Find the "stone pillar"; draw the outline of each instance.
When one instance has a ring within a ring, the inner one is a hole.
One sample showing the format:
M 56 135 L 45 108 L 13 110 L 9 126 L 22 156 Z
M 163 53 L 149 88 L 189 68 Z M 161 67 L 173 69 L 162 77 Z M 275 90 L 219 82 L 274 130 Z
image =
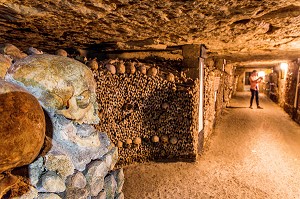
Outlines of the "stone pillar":
M 185 72 L 187 77 L 190 78 L 194 79 L 199 78 L 199 59 L 201 56 L 201 52 L 202 54 L 204 49 L 204 48 L 202 45 L 198 44 L 187 44 L 182 47 L 183 60 L 184 72 Z M 201 49 L 203 49 L 202 52 L 201 51 Z
M 202 150 L 204 142 L 204 134 L 203 107 L 203 95 L 204 91 L 203 87 L 204 83 L 203 81 L 204 77 L 204 58 L 206 58 L 206 50 L 204 46 L 205 45 L 195 44 L 187 44 L 182 47 L 183 61 L 184 72 L 185 72 L 187 78 L 197 79 L 198 77 L 200 86 L 199 89 L 199 106 L 198 119 L 199 117 L 198 125 L 199 123 L 198 130 L 198 152 L 200 153 Z

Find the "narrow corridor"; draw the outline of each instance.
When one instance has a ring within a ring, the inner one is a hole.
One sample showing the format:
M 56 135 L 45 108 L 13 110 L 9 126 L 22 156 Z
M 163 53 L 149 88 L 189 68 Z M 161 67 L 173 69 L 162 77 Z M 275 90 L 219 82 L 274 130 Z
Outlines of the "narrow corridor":
M 288 115 L 277 105 L 265 97 L 261 95 L 261 105 L 265 109 L 248 109 L 250 94 L 246 92 L 244 93 L 238 93 L 231 101 L 230 108 L 225 109 L 221 121 L 217 126 L 214 134 L 209 142 L 207 147 L 197 163 L 150 163 L 142 165 L 135 165 L 125 168 L 125 180 L 124 190 L 125 198 L 131 199 L 158 198 L 182 199 L 205 198 L 278 198 L 293 199 L 300 198 L 300 126 L 290 119 Z

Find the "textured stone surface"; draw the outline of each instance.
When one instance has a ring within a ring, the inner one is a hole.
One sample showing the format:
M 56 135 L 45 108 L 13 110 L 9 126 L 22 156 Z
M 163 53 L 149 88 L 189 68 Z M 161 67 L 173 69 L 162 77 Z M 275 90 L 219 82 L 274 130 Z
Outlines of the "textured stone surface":
M 54 172 L 50 171 L 49 171 L 43 175 L 41 179 L 42 183 L 41 182 L 41 187 L 38 187 L 38 190 L 41 192 L 61 192 L 65 191 L 66 188 L 64 180 Z
M 4 78 L 6 73 L 8 69 L 11 65 L 12 61 L 10 57 L 6 55 L 0 54 L 0 80 L 2 77 L 2 79 Z
M 31 184 L 34 186 L 38 185 L 39 179 L 41 175 L 44 170 L 44 164 L 43 159 L 44 158 L 40 157 L 37 159 L 28 166 L 28 170 L 29 176 L 28 175 Z
M 51 112 L 55 111 L 56 113 L 61 114 L 70 119 L 72 119 L 79 123 L 98 123 L 96 95 L 95 93 L 96 85 L 91 70 L 85 65 L 73 59 L 65 57 L 46 54 L 40 55 L 31 55 L 14 63 L 7 73 L 5 79 L 9 81 L 14 82 L 29 90 L 40 102 L 43 107 L 48 111 Z
M 61 199 L 61 197 L 56 194 L 52 193 L 39 193 L 37 199 Z
M 97 196 L 92 197 L 92 199 L 106 199 L 106 192 L 105 191 L 101 191 Z
M 67 186 L 70 187 L 80 188 L 84 188 L 86 185 L 87 184 L 86 179 L 82 172 L 77 172 L 67 180 Z
M 115 199 L 124 199 L 125 197 L 123 192 L 120 193 L 115 196 Z
M 65 198 L 68 199 L 85 199 L 90 197 L 88 197 L 89 195 L 89 191 L 87 189 L 83 188 L 69 188 L 66 190 L 66 194 Z
M 117 183 L 113 175 L 110 174 L 106 176 L 104 182 L 105 182 L 104 185 L 104 189 L 106 193 L 106 198 L 109 199 L 114 199 L 115 197 L 116 192 L 117 188 Z
M 45 118 L 44 113 L 36 98 L 17 85 L 0 80 L 0 135 L 1 139 L 0 146 L 0 173 L 1 173 L 12 168 L 29 164 L 37 157 L 44 142 L 45 134 Z
M 53 132 L 53 139 L 58 144 L 53 146 L 51 150 L 59 150 L 64 152 L 70 157 L 75 168 L 80 171 L 83 171 L 88 163 L 93 159 L 96 159 L 101 157 L 108 152 L 109 139 L 108 139 L 99 132 L 91 126 L 83 128 L 79 125 L 74 124 L 72 121 L 67 119 L 62 116 L 53 116 L 52 119 L 54 129 Z M 91 132 L 87 133 L 87 128 Z M 88 136 L 79 136 L 81 135 L 90 135 Z M 101 135 L 103 138 L 102 140 Z
M 116 164 L 118 160 L 118 149 L 117 147 L 113 147 L 109 152 L 108 150 L 108 153 L 103 156 L 104 157 L 100 159 L 103 160 L 110 171 L 111 170 L 112 170 Z
M 114 177 L 117 183 L 117 186 L 116 193 L 121 193 L 122 191 L 122 190 L 124 183 L 125 182 L 123 169 L 119 169 L 117 170 L 116 170 L 111 173 Z
M 238 58 L 264 58 L 260 55 L 286 56 L 299 54 L 300 35 L 300 4 L 298 0 L 271 0 L 253 1 L 249 0 L 241 1 L 234 0 L 204 1 L 200 0 L 188 1 L 158 1 L 152 0 L 138 2 L 134 0 L 102 1 L 91 0 L 87 2 L 82 0 L 74 1 L 51 0 L 46 5 L 38 1 L 26 0 L 2 0 L 0 5 L 1 21 L 0 43 L 12 42 L 17 46 L 24 48 L 30 43 L 35 46 L 45 49 L 54 49 L 58 46 L 64 48 L 73 46 L 82 48 L 103 42 L 117 42 L 116 45 L 121 48 L 160 47 L 166 45 L 179 45 L 189 43 L 204 43 L 211 52 Z
M 102 189 L 103 189 L 104 183 L 104 178 L 107 174 L 109 170 L 104 161 L 95 161 L 88 165 L 87 170 L 85 175 L 87 180 L 87 182 L 90 188 L 91 194 L 91 196 L 97 196 Z
M 54 153 L 48 153 L 45 157 L 45 166 L 47 169 L 47 170 L 56 172 L 58 174 L 64 179 L 68 176 L 73 174 L 75 168 L 72 162 L 70 157 L 64 154 Z

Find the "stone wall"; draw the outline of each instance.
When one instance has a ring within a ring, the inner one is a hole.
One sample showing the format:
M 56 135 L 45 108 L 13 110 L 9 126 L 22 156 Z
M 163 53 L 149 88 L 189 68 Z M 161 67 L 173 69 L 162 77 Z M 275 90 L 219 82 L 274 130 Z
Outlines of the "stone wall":
M 223 109 L 229 105 L 229 101 L 234 91 L 234 81 L 235 79 L 233 73 L 233 67 L 229 65 L 227 68 L 223 60 L 208 58 L 206 61 L 205 67 L 204 90 L 205 90 L 204 97 L 204 138 L 205 142 L 207 141 L 213 132 L 214 125 L 216 124 L 221 117 Z
M 244 90 L 244 85 L 245 81 L 244 83 L 245 75 L 245 68 L 240 67 L 238 68 L 237 69 L 235 73 L 236 77 L 236 91 L 241 92 L 245 91 Z
M 178 61 L 150 59 L 148 60 L 126 60 L 112 59 L 98 61 L 99 65 L 98 69 L 93 71 L 97 82 L 97 92 L 98 98 L 100 123 L 94 126 L 99 130 L 107 132 L 113 143 L 118 147 L 119 153 L 118 167 L 134 163 L 142 163 L 148 161 L 160 161 L 183 160 L 195 161 L 197 155 L 198 139 L 198 115 L 199 85 L 199 81 L 186 78 L 180 70 L 182 67 L 182 62 Z
M 279 94 L 278 87 L 279 89 L 278 85 L 279 77 L 278 72 L 274 71 L 268 75 L 269 82 L 268 83 L 269 87 L 269 91 L 267 93 L 271 100 L 277 103 L 279 99 Z
M 122 188 L 124 181 L 123 169 L 115 170 L 114 167 L 118 160 L 118 152 L 117 148 L 112 146 L 106 133 L 100 133 L 91 127 L 79 127 L 71 122 L 61 117 L 56 117 L 50 122 L 61 123 L 54 128 L 55 135 L 53 138 L 49 137 L 49 129 L 48 129 L 46 141 L 44 145 L 44 149 L 41 154 L 33 163 L 28 166 L 27 170 L 30 183 L 33 186 L 30 194 L 27 192 L 28 198 L 86 198 L 90 197 L 101 198 L 124 198 Z M 88 138 L 91 142 L 87 142 Z M 99 141 L 99 145 L 95 144 Z

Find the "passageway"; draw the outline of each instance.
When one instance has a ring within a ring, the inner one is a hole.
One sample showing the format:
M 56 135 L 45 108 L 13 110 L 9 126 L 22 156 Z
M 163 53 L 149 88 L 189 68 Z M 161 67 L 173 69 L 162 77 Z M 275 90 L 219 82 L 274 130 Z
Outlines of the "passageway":
M 291 120 L 287 114 L 277 105 L 270 101 L 267 97 L 261 96 L 261 104 L 265 109 L 249 109 L 249 92 L 239 93 L 231 100 L 231 108 L 227 108 L 224 112 L 220 123 L 216 126 L 216 130 L 204 152 L 197 163 L 151 163 L 140 165 L 133 165 L 125 168 L 125 178 L 124 193 L 126 198 L 132 199 L 155 198 L 189 199 L 194 198 L 289 198 L 300 198 L 300 126 Z

